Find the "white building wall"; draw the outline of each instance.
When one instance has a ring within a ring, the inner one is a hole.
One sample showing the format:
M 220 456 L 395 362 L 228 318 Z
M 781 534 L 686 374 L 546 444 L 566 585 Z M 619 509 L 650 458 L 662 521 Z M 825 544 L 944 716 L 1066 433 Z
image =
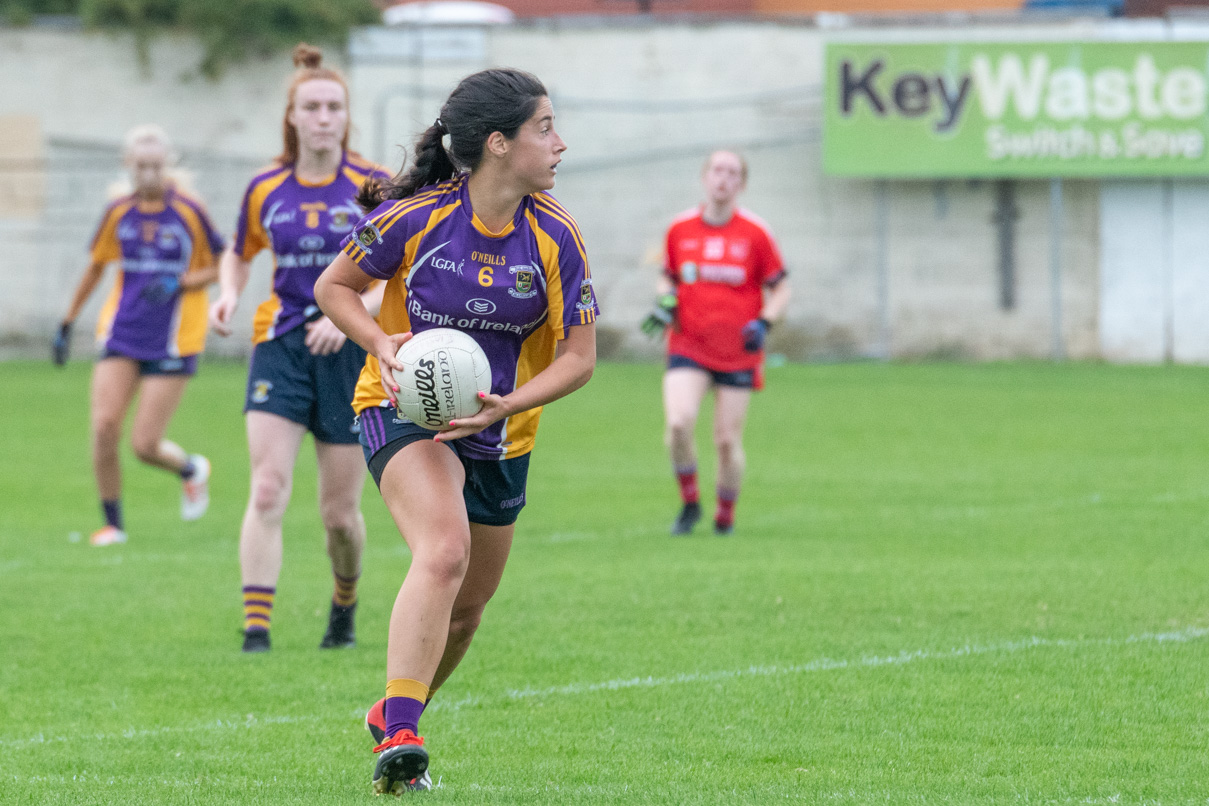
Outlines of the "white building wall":
M 1120 180 L 1101 183 L 1101 283 L 1099 333 L 1102 356 L 1109 360 L 1151 363 L 1172 360 L 1183 363 L 1209 363 L 1209 226 L 1209 183 L 1197 180 Z
M 1177 181 L 1172 182 L 1171 269 L 1172 297 L 1172 359 L 1181 363 L 1209 363 L 1209 183 L 1200 181 Z
M 1164 360 L 1168 353 L 1170 288 L 1165 272 L 1170 241 L 1168 216 L 1165 212 L 1171 202 L 1169 194 L 1162 181 L 1103 181 L 1101 196 L 1101 249 L 1100 340 L 1103 357 L 1110 360 L 1154 362 Z

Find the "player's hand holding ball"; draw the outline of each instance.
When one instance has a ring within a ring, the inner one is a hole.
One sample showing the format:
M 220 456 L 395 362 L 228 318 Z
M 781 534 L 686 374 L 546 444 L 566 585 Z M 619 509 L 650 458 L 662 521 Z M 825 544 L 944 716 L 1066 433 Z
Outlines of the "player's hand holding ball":
M 486 392 L 479 392 L 478 396 L 482 406 L 477 413 L 470 417 L 459 418 L 450 422 L 447 426 L 438 433 L 434 439 L 439 442 L 447 442 L 476 434 L 498 421 L 513 413 L 502 396 Z
M 384 334 L 377 345 L 375 351 L 378 360 L 382 388 L 392 407 L 398 408 L 399 383 L 406 375 L 406 368 L 397 355 L 403 345 L 413 337 L 411 331 L 399 334 Z
M 678 301 L 675 293 L 661 294 L 657 299 L 655 308 L 651 312 L 643 321 L 640 326 L 643 333 L 648 337 L 653 338 L 661 334 L 674 322 Z
M 769 330 L 771 326 L 770 322 L 762 318 L 758 318 L 750 321 L 743 327 L 742 332 L 744 348 L 747 352 L 757 352 L 763 348 Z
M 53 342 L 52 361 L 57 366 L 62 366 L 66 363 L 69 354 L 71 337 L 73 326 L 72 322 L 65 321 L 60 324 L 56 335 Z

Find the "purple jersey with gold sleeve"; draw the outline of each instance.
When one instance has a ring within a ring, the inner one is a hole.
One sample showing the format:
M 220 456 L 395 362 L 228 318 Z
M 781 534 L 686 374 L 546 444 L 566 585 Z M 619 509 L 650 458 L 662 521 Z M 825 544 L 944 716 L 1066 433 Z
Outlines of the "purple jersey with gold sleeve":
M 120 262 L 120 270 L 113 289 L 102 308 L 97 327 L 97 340 L 102 350 L 138 360 L 152 361 L 191 356 L 203 351 L 207 325 L 208 298 L 204 287 L 165 296 L 157 288 L 167 278 L 179 280 L 184 274 L 213 266 L 225 245 L 201 203 L 171 186 L 159 202 L 141 201 L 129 194 L 109 204 L 91 244 L 91 258 L 94 263 Z
M 450 327 L 470 334 L 483 349 L 492 367 L 492 393 L 506 396 L 552 363 L 557 341 L 565 337 L 569 327 L 593 323 L 599 313 L 582 238 L 573 217 L 546 192 L 527 195 L 507 228 L 495 234 L 486 228 L 471 209 L 466 174 L 446 182 L 421 189 L 413 197 L 385 202 L 359 222 L 344 244 L 344 251 L 368 276 L 388 280 L 379 320 L 386 333 L 420 332 L 435 327 Z M 531 452 L 541 411 L 540 407 L 503 419 L 479 433 L 460 440 L 462 456 L 479 459 L 508 459 Z M 355 411 L 389 404 L 382 391 L 378 358 L 370 355 L 362 372 L 353 402 Z
M 249 185 L 243 199 L 234 244 L 234 252 L 247 262 L 263 249 L 271 249 L 274 258 L 273 287 L 271 297 L 259 306 L 253 319 L 253 342 L 258 343 L 268 341 L 298 326 L 319 313 L 314 297 L 314 283 L 339 252 L 341 242 L 361 215 L 361 209 L 354 201 L 360 187 L 369 175 L 387 176 L 378 166 L 346 151 L 335 174 L 324 182 L 312 183 L 297 178 L 293 164 L 276 164 L 257 175 Z

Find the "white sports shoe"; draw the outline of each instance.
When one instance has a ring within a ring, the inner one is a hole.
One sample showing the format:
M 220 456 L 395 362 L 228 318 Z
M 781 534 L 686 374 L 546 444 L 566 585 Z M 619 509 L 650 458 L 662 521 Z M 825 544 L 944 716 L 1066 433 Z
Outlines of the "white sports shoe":
M 113 526 L 108 525 L 92 534 L 89 541 L 92 546 L 105 546 L 119 544 L 127 543 L 127 536 L 125 532 Z
M 199 454 L 194 454 L 189 456 L 189 461 L 193 463 L 195 471 L 191 478 L 183 481 L 181 501 L 181 518 L 185 521 L 191 521 L 199 519 L 206 513 L 209 503 L 208 481 L 211 473 L 211 466 L 208 460 Z

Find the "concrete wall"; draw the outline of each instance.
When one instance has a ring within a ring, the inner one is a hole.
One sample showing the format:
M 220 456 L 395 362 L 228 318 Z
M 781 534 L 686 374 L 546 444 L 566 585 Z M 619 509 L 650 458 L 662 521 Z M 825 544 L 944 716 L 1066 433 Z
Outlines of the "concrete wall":
M 427 33 L 369 30 L 354 37 L 347 61 L 356 148 L 396 169 L 402 160 L 400 149 L 437 116 L 440 103 L 461 76 L 488 65 L 505 64 L 532 70 L 548 83 L 561 131 L 569 146 L 555 193 L 575 214 L 584 231 L 605 314 L 600 323 L 602 352 L 654 358 L 661 349 L 638 335 L 637 325 L 651 301 L 663 231 L 673 215 L 699 202 L 701 160 L 715 147 L 739 148 L 748 156 L 752 173 L 743 203 L 771 223 L 790 267 L 795 294 L 786 322 L 774 331 L 773 348 L 797 359 L 878 356 L 1046 357 L 1053 343 L 1049 182 L 1024 180 L 1015 185 L 1016 305 L 1004 310 L 999 301 L 999 234 L 993 219 L 996 189 L 993 181 L 873 182 L 827 178 L 820 170 L 822 31 L 809 25 L 776 23 L 639 24 L 631 20 L 613 25 L 564 22 Z M 41 354 L 83 268 L 86 248 L 111 181 L 119 175 L 118 143 L 129 125 L 158 120 L 176 137 L 219 226 L 231 234 L 240 195 L 253 172 L 279 150 L 283 93 L 291 71 L 286 55 L 241 66 L 212 84 L 195 76 L 200 49 L 188 39 L 155 40 L 146 66 L 139 63 L 131 40 L 79 33 L 0 29 L 0 70 L 28 78 L 0 84 L 0 131 L 23 131 L 0 154 L 0 342 L 10 354 Z M 1146 348 L 1117 349 L 1112 321 L 1149 316 L 1132 310 L 1129 295 L 1113 296 L 1117 283 L 1146 282 L 1156 257 L 1132 263 L 1137 278 L 1115 275 L 1111 260 L 1101 281 L 1101 255 L 1117 253 L 1116 228 L 1104 235 L 1100 182 L 1064 182 L 1058 298 L 1062 349 L 1069 356 L 1149 360 L 1165 355 Z M 261 258 L 239 317 L 239 336 L 209 341 L 212 352 L 246 353 L 252 309 L 268 290 L 268 262 Z M 1029 37 L 1086 34 L 1089 22 L 1073 27 L 961 29 L 962 36 Z M 1200 297 L 1184 294 L 1190 313 L 1171 326 L 1191 334 L 1180 343 L 1194 344 Z M 1208 255 L 1193 230 L 1179 227 L 1173 254 Z M 1206 191 L 1187 182 L 1187 203 L 1173 208 L 1193 222 Z M 1125 191 L 1120 209 L 1128 224 L 1141 225 L 1130 209 L 1151 203 Z M 1172 281 L 1195 287 L 1202 277 L 1200 268 L 1172 271 Z M 1203 349 L 1172 349 L 1172 358 L 1205 360 Z M 99 291 L 83 317 L 87 326 L 99 307 Z

